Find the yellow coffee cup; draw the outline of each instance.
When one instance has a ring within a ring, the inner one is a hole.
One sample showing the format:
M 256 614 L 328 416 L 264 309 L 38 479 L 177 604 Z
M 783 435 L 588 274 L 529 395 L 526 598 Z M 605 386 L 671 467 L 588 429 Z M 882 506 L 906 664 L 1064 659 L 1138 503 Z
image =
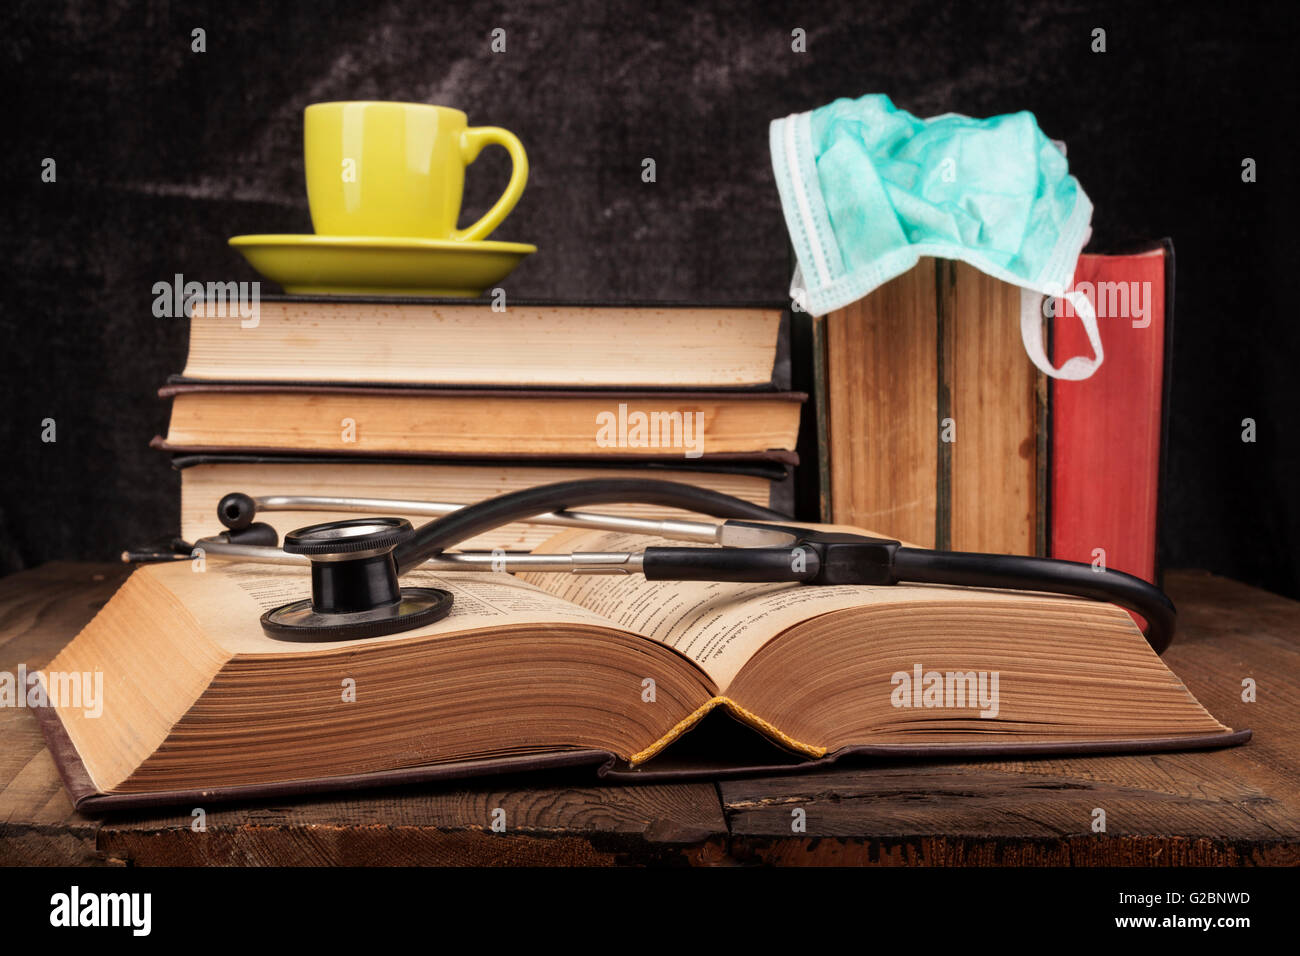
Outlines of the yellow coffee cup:
M 517 204 L 528 178 L 528 161 L 522 144 L 513 133 L 498 127 L 469 127 L 465 112 L 447 107 L 399 102 L 363 101 L 314 104 L 306 108 L 304 128 L 305 166 L 309 205 L 314 229 L 318 235 L 410 237 L 472 241 L 485 239 Z M 505 191 L 485 215 L 466 229 L 457 229 L 463 194 L 465 170 L 488 144 L 502 145 L 511 155 L 513 170 Z

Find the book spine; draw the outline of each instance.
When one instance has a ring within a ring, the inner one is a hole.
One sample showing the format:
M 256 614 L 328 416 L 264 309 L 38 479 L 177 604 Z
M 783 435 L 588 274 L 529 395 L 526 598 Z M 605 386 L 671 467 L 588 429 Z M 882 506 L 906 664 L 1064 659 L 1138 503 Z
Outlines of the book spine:
M 1167 345 L 1166 255 L 1163 249 L 1151 254 L 1127 256 L 1082 256 L 1076 274 L 1076 289 L 1094 299 L 1106 358 L 1092 378 L 1079 382 L 1052 381 L 1052 393 L 1051 556 L 1124 571 L 1152 582 L 1156 580 L 1156 546 L 1162 447 L 1165 438 Z M 1089 351 L 1080 323 L 1068 316 L 1055 320 L 1054 362 Z

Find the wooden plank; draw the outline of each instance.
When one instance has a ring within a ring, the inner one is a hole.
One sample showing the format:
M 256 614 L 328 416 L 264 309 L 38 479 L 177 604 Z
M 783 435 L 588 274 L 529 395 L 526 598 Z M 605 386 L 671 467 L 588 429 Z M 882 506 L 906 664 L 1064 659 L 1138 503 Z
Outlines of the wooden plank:
M 828 384 L 832 511 L 834 522 L 854 525 L 929 547 L 935 541 L 937 412 L 935 261 L 926 257 L 918 266 L 853 304 L 827 316 Z
M 1165 659 L 1209 710 L 1233 728 L 1252 727 L 1256 737 L 1247 746 L 1211 752 L 1000 761 L 876 765 L 801 777 L 722 782 L 720 788 L 732 835 L 731 854 L 740 861 L 791 864 L 1167 865 L 1300 864 L 1300 742 L 1295 733 L 1300 684 L 1300 603 L 1197 572 L 1170 573 L 1167 584 L 1182 613 L 1178 640 Z M 1242 679 L 1255 675 L 1260 689 L 1256 704 L 1241 701 Z M 1106 833 L 1092 833 L 1093 809 L 1106 810 Z M 804 810 L 807 832 L 792 833 L 792 810 Z
M 1207 762 L 1205 756 L 1183 754 L 1006 763 L 891 765 L 785 781 L 777 779 L 721 786 L 732 833 L 731 855 L 740 861 L 783 864 L 1072 865 L 1300 865 L 1295 809 L 1233 774 L 1246 762 L 1234 759 Z M 804 809 L 807 833 L 792 833 L 792 810 Z M 1106 811 L 1106 832 L 1094 833 L 1091 829 L 1096 808 Z
M 102 863 L 95 844 L 96 822 L 74 811 L 29 709 L 0 707 L 0 853 L 0 865 L 68 865 Z M 45 665 L 103 604 L 130 571 L 125 565 L 58 563 L 0 579 L 0 669 L 16 675 L 21 664 L 32 670 Z
M 194 832 L 192 810 L 105 823 L 100 833 L 100 849 L 111 859 L 129 860 L 132 865 L 554 865 L 680 864 L 703 865 L 724 860 L 726 828 L 715 787 L 710 783 L 631 787 L 578 787 L 544 783 L 533 777 L 497 782 L 483 781 L 468 789 L 390 791 L 373 795 L 234 808 L 206 807 L 205 832 Z M 495 819 L 503 819 L 504 831 L 492 831 Z

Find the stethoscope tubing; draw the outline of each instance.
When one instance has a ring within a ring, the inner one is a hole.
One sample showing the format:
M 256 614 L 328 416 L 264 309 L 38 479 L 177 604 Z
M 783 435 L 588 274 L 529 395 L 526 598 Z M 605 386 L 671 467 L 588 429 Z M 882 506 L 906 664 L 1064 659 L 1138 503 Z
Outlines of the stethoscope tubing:
M 819 543 L 819 531 L 787 525 L 787 516 L 731 496 L 675 482 L 652 479 L 583 479 L 528 488 L 467 506 L 389 499 L 279 495 L 256 498 L 232 494 L 222 501 L 222 520 L 235 529 L 249 527 L 257 511 L 318 510 L 437 515 L 391 550 L 398 575 L 419 567 L 437 570 L 552 571 L 578 573 L 641 573 L 651 580 L 816 581 L 819 571 L 816 548 L 809 550 L 795 571 L 791 563 L 791 546 L 804 533 L 810 543 Z M 1146 622 L 1145 636 L 1158 654 L 1173 642 L 1177 610 L 1165 594 L 1149 583 L 1131 575 L 1086 564 L 1039 557 L 925 550 L 853 535 L 848 538 L 882 545 L 889 564 L 863 583 L 887 584 L 910 583 L 1055 593 L 1116 604 L 1141 616 Z M 448 550 L 482 533 L 514 521 L 621 531 L 725 546 L 720 549 L 648 548 L 643 552 L 575 553 L 566 555 L 461 553 Z M 574 507 L 620 503 L 654 504 L 678 508 L 727 520 L 713 523 L 676 519 L 659 520 L 572 511 Z M 305 564 L 308 558 L 276 548 L 218 539 L 202 539 L 195 545 L 223 557 Z

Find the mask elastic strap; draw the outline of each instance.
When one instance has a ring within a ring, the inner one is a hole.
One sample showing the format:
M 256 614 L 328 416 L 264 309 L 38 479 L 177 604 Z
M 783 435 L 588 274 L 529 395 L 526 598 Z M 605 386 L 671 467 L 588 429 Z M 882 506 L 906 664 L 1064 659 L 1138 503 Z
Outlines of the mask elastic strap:
M 808 297 L 806 283 L 802 271 L 801 265 L 796 260 L 790 286 L 789 293 L 791 299 L 800 309 L 811 314 L 811 309 Z
M 1088 297 L 1077 291 L 1065 292 L 1063 298 L 1072 305 L 1085 331 L 1093 356 L 1075 356 L 1065 361 L 1059 369 L 1053 366 L 1045 350 L 1043 338 L 1043 315 L 1041 304 L 1044 296 L 1032 290 L 1022 288 L 1021 301 L 1021 334 L 1023 346 L 1034 365 L 1047 376 L 1063 380 L 1078 381 L 1090 378 L 1105 359 L 1096 314 Z

